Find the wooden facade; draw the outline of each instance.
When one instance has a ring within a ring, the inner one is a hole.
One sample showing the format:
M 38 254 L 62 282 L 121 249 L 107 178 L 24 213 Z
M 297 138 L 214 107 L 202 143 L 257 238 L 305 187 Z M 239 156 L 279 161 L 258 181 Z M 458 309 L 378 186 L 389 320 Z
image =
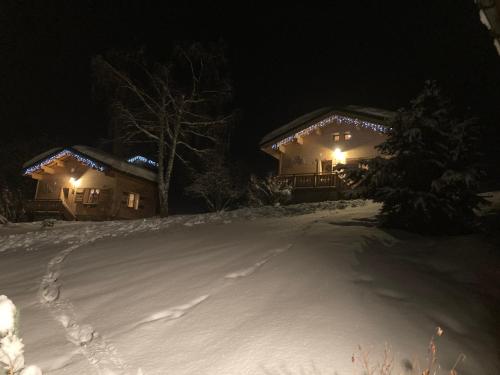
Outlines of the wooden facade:
M 340 177 L 335 171 L 335 167 L 340 164 L 350 168 L 359 168 L 364 160 L 373 158 L 379 155 L 376 146 L 386 139 L 387 128 L 386 123 L 394 113 L 378 109 L 349 106 L 341 109 L 323 108 L 303 116 L 273 131 L 264 137 L 260 144 L 261 150 L 274 157 L 278 163 L 277 174 L 280 179 L 288 181 L 296 189 L 326 189 L 344 190 L 346 186 Z
M 33 219 L 52 217 L 70 220 L 94 220 L 133 219 L 154 216 L 157 211 L 157 189 L 155 172 L 142 166 L 131 164 L 98 150 L 83 146 L 75 146 L 71 148 L 55 149 L 31 160 L 24 165 L 24 174 L 38 181 L 34 199 L 29 202 L 28 206 Z

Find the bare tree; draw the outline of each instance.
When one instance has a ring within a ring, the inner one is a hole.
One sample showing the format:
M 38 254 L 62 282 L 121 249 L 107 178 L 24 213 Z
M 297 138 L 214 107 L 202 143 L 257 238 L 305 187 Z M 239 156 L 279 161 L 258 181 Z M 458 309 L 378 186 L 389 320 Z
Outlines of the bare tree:
M 229 82 L 224 76 L 224 57 L 219 48 L 205 49 L 198 44 L 192 44 L 188 48 L 176 47 L 164 63 L 149 62 L 142 52 L 133 55 L 120 54 L 106 58 L 98 56 L 93 59 L 93 65 L 98 81 L 113 89 L 107 91 L 112 111 L 122 124 L 121 137 L 124 142 L 152 142 L 156 145 L 158 160 L 158 187 L 161 216 L 168 216 L 168 201 L 170 184 L 176 157 L 186 163 L 184 151 L 190 152 L 202 156 L 218 139 L 217 135 L 232 117 L 225 113 L 225 107 L 231 95 L 231 88 Z

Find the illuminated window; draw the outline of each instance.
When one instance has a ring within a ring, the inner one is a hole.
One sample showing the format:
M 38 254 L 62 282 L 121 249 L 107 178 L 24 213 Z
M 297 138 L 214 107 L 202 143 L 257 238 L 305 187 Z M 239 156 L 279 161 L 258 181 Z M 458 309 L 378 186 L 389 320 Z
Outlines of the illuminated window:
M 344 132 L 344 138 L 346 141 L 350 140 L 352 136 L 350 132 L 348 131 L 346 132 Z
M 129 193 L 128 196 L 127 203 L 127 207 L 132 208 L 137 210 L 139 207 L 139 203 L 140 195 L 137 193 Z
M 91 188 L 89 189 L 85 189 L 84 197 L 83 202 L 85 204 L 97 204 L 99 200 L 100 190 L 101 189 Z
M 333 133 L 333 138 L 334 142 L 339 142 L 340 140 L 340 133 L 336 132 L 337 133 Z

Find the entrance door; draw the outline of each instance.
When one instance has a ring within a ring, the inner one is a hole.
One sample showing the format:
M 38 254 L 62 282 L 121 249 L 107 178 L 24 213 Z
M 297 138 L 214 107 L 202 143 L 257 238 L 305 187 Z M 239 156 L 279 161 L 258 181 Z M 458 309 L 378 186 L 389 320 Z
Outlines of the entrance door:
M 321 163 L 321 169 L 323 173 L 331 173 L 333 170 L 333 165 L 332 160 L 322 160 Z

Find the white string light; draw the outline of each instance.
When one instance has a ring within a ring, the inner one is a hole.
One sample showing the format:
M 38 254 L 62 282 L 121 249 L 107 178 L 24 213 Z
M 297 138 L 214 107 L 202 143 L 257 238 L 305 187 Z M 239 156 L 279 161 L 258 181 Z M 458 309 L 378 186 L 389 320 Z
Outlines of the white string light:
M 336 114 L 334 114 L 304 129 L 297 132 L 293 135 L 287 137 L 272 145 L 272 149 L 278 149 L 282 145 L 284 145 L 293 142 L 296 138 L 307 135 L 311 133 L 315 130 L 323 127 L 333 122 L 336 122 L 342 125 L 346 125 L 360 127 L 369 129 L 381 133 L 385 133 L 389 130 L 386 126 L 359 119 Z
M 42 160 L 30 167 L 26 169 L 23 174 L 28 175 L 33 173 L 39 170 L 43 167 L 64 156 L 68 155 L 72 156 L 80 162 L 92 168 L 102 172 L 107 168 L 103 165 L 99 164 L 92 160 L 71 150 L 65 149 L 58 153 L 48 158 Z
M 152 160 L 146 158 L 140 155 L 138 155 L 126 160 L 130 163 L 134 163 L 137 161 L 143 162 L 143 163 L 151 165 L 155 167 L 158 167 L 158 163 Z

